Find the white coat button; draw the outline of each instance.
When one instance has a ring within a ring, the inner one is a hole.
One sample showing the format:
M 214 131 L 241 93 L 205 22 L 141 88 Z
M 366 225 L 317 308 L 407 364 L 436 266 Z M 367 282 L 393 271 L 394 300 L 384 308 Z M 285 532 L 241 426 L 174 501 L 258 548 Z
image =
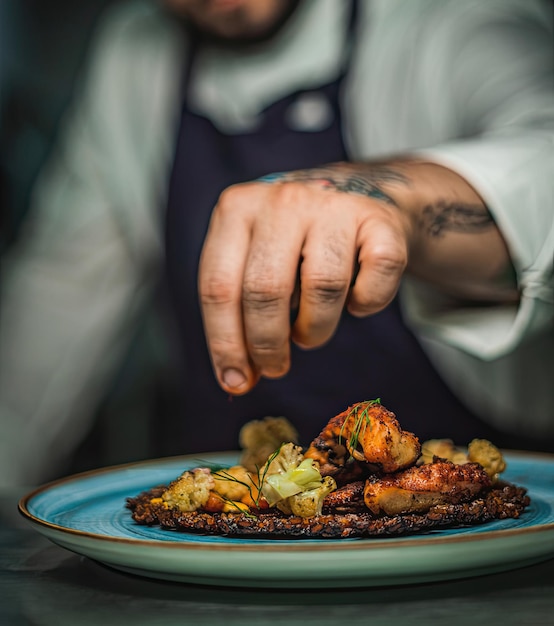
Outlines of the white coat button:
M 285 121 L 289 128 L 296 131 L 305 132 L 316 132 L 324 130 L 330 126 L 334 119 L 334 114 L 330 102 L 324 94 L 316 92 L 302 94 L 290 105 L 285 114 Z

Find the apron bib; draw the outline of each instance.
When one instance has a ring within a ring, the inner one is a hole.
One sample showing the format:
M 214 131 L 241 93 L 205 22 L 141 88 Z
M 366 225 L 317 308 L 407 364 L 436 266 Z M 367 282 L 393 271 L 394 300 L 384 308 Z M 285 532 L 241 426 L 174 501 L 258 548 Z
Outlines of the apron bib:
M 412 333 L 403 324 L 397 300 L 380 313 L 364 319 L 354 318 L 345 312 L 336 333 L 329 343 L 317 350 L 305 351 L 292 346 L 292 370 L 280 380 L 261 380 L 253 391 L 244 396 L 230 398 L 218 385 L 213 374 L 205 342 L 197 293 L 197 277 L 199 258 L 212 210 L 222 190 L 231 184 L 254 179 L 273 172 L 310 168 L 330 162 L 348 160 L 341 130 L 340 90 L 345 71 L 336 80 L 315 90 L 293 93 L 262 111 L 261 123 L 255 131 L 232 135 L 222 133 L 209 120 L 190 111 L 187 106 L 186 89 L 173 169 L 170 182 L 166 220 L 167 282 L 179 329 L 179 351 L 183 354 L 184 370 L 179 380 L 181 433 L 177 432 L 180 452 L 197 452 L 237 448 L 239 428 L 247 421 L 269 415 L 283 415 L 290 419 L 298 430 L 303 444 L 309 443 L 331 417 L 355 402 L 380 397 L 383 403 L 397 414 L 404 428 L 413 431 L 422 439 L 447 435 L 462 443 L 475 436 L 488 436 L 489 430 L 456 399 L 437 374 Z M 304 131 L 294 128 L 295 112 L 301 111 L 306 101 L 319 103 L 319 110 L 327 113 L 325 126 Z

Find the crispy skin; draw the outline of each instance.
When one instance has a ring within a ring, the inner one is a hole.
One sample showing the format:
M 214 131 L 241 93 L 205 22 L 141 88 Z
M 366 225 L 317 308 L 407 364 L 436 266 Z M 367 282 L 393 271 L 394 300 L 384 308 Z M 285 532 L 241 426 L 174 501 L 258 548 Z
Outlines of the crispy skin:
M 428 511 L 433 505 L 468 502 L 481 492 L 491 487 L 491 480 L 483 467 L 476 463 L 457 465 L 449 461 L 437 459 L 433 463 L 407 469 L 403 471 L 381 477 L 369 477 L 364 487 L 364 501 L 368 509 L 375 514 L 392 515 Z
M 331 419 L 320 434 L 314 440 L 304 455 L 319 462 L 322 475 L 330 475 L 336 478 L 346 466 L 347 462 L 351 456 L 356 460 L 368 464 L 385 473 L 391 473 L 408 467 L 414 464 L 420 455 L 421 447 L 418 439 L 413 433 L 403 431 L 394 414 L 379 403 L 371 401 L 356 404 Z
M 323 513 L 363 512 L 366 508 L 363 501 L 364 485 L 364 481 L 359 480 L 349 483 L 337 489 L 326 496 L 323 503 Z
M 149 525 L 160 524 L 162 528 L 194 533 L 230 536 L 312 539 L 316 538 L 327 539 L 399 536 L 425 532 L 443 528 L 481 524 L 494 519 L 517 518 L 529 503 L 525 488 L 507 484 L 498 484 L 484 495 L 469 502 L 454 504 L 433 505 L 427 512 L 387 516 L 376 516 L 368 510 L 350 513 L 329 512 L 309 518 L 288 516 L 275 509 L 257 511 L 255 516 L 241 513 L 208 513 L 199 511 L 183 513 L 175 509 L 168 509 L 158 504 L 151 504 L 150 500 L 159 496 L 163 488 L 149 491 L 128 500 L 127 507 L 131 509 L 133 518 L 137 523 Z

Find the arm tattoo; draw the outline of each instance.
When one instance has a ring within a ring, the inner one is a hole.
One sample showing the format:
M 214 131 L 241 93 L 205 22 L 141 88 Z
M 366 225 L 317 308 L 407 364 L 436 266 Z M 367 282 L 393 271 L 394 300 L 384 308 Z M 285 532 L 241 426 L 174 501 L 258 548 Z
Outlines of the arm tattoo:
M 441 201 L 435 204 L 424 207 L 421 220 L 422 225 L 429 235 L 433 237 L 442 237 L 446 232 L 469 233 L 479 233 L 495 225 L 494 219 L 486 207 L 480 205 Z
M 383 189 L 383 184 L 398 184 L 409 187 L 409 179 L 394 168 L 381 166 L 363 167 L 343 166 L 339 165 L 335 167 L 327 167 L 270 174 L 258 179 L 263 182 L 287 182 L 306 181 L 318 183 L 325 189 L 347 193 L 362 195 L 385 202 L 394 206 L 398 206 L 396 201 Z

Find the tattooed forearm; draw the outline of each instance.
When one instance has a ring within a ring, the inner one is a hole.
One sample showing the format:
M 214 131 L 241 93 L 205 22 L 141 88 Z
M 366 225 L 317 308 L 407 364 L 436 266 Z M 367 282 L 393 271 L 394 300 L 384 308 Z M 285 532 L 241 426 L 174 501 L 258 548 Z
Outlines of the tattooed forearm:
M 434 237 L 441 237 L 447 232 L 470 233 L 480 233 L 494 226 L 495 224 L 492 216 L 485 206 L 473 204 L 440 201 L 432 205 L 425 206 L 422 212 L 421 221 L 423 227 L 427 233 Z
M 397 206 L 397 201 L 384 189 L 385 185 L 395 185 L 410 186 L 409 179 L 397 170 L 391 167 L 377 166 L 367 167 L 341 166 L 328 167 L 271 174 L 260 179 L 264 182 L 287 182 L 306 181 L 320 183 L 322 187 L 332 190 L 347 193 L 359 194 Z

